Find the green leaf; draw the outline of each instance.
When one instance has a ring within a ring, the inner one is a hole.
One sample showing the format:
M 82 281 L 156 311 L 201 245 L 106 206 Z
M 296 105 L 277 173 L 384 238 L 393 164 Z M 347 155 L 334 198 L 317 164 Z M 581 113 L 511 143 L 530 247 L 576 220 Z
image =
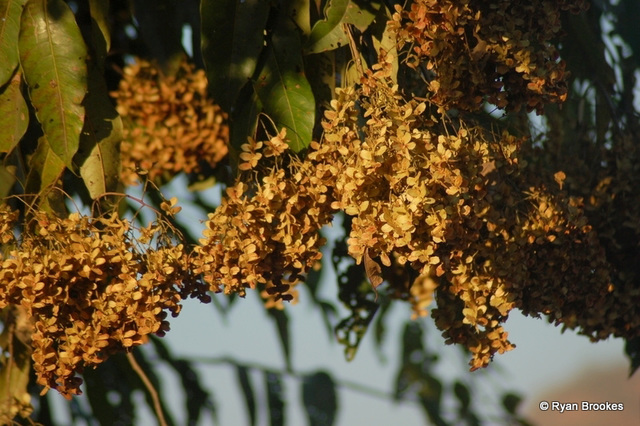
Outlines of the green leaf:
M 457 380 L 454 385 L 454 392 L 458 400 L 460 401 L 461 407 L 465 411 L 469 409 L 471 402 L 471 395 L 469 390 L 467 386 L 463 383 Z
M 116 191 L 119 184 L 120 162 L 120 143 L 122 139 L 122 121 L 109 99 L 104 80 L 97 70 L 92 70 L 90 75 L 89 90 L 85 101 L 86 109 L 86 117 L 76 161 L 80 166 L 80 174 L 92 199 L 95 199 L 105 193 Z
M 246 143 L 249 136 L 255 137 L 259 113 L 262 109 L 262 104 L 258 98 L 251 84 L 247 83 L 242 89 L 238 95 L 237 100 L 237 105 L 231 115 L 230 138 L 230 150 L 231 164 L 236 168 L 238 161 L 238 156 L 241 151 L 241 145 Z
M 72 12 L 63 0 L 28 0 L 22 15 L 19 42 L 20 59 L 24 77 L 29 87 L 31 102 L 52 150 L 64 163 L 68 168 L 73 169 L 72 159 L 78 148 L 80 135 L 83 125 L 85 112 L 82 104 L 87 88 L 86 48 Z
M 312 29 L 306 44 L 306 52 L 311 53 L 318 53 L 324 51 L 336 49 L 344 45 L 348 44 L 348 37 L 343 28 L 343 24 L 352 24 L 362 32 L 370 25 L 381 5 L 381 1 L 360 2 L 361 6 L 352 0 L 331 0 L 326 3 L 325 10 L 325 19 L 316 22 Z
M 266 384 L 268 405 L 270 418 L 270 426 L 284 426 L 285 406 L 285 394 L 281 374 L 269 371 L 265 371 L 264 375 Z
M 2 86 L 10 79 L 19 63 L 18 46 L 18 39 L 20 27 L 20 17 L 26 0 L 0 0 L 0 86 Z
M 37 194 L 43 197 L 40 206 L 41 209 L 60 213 L 64 212 L 64 207 L 60 204 L 59 197 L 60 193 L 57 191 L 52 192 L 52 188 L 56 185 L 58 180 L 65 169 L 65 164 L 52 149 L 45 135 L 38 140 L 38 145 L 29 162 L 29 171 L 26 182 L 26 193 Z
M 264 45 L 264 33 L 269 12 L 269 2 L 262 0 L 202 0 L 201 6 L 202 34 L 202 52 L 209 84 L 209 90 L 216 102 L 226 111 L 232 113 L 240 90 L 254 74 L 258 57 Z
M 4 355 L 0 355 L 0 421 L 4 424 L 12 424 L 11 420 L 19 414 L 19 407 L 14 403 L 15 399 L 23 404 L 30 402 L 30 397 L 27 388 L 29 382 L 30 362 L 30 350 L 23 345 L 16 345 L 13 349 L 14 353 L 12 359 Z
M 256 425 L 256 403 L 253 388 L 250 377 L 248 373 L 248 368 L 244 366 L 240 365 L 236 365 L 236 371 L 237 377 L 242 389 L 245 399 L 245 401 L 249 415 L 250 421 L 250 425 Z
M 321 371 L 305 377 L 302 384 L 302 395 L 304 406 L 309 422 L 309 426 L 330 426 L 335 422 L 336 414 L 338 408 L 336 386 L 334 381 L 328 373 Z
M 109 12 L 110 0 L 89 0 L 89 6 L 91 18 L 91 35 L 92 47 L 95 51 L 96 56 L 95 61 L 101 69 L 111 45 L 111 38 L 109 26 Z
M 254 85 L 255 90 L 264 108 L 264 113 L 269 116 L 276 126 L 276 131 L 283 127 L 287 129 L 288 144 L 296 153 L 310 145 L 315 119 L 315 99 L 309 83 L 304 73 L 300 40 L 296 29 L 287 30 L 287 26 L 276 24 L 272 37 L 266 49 L 266 60 Z
M 640 337 L 634 337 L 626 340 L 625 347 L 625 353 L 629 359 L 630 363 L 630 378 L 640 367 Z
M 514 393 L 506 393 L 502 399 L 502 404 L 505 409 L 509 414 L 516 415 L 518 407 L 522 401 L 522 398 L 518 395 Z
M 276 326 L 281 345 L 285 358 L 285 362 L 289 371 L 291 370 L 291 349 L 289 327 L 289 319 L 287 315 L 284 311 L 274 308 L 266 310 L 268 315 L 274 322 Z
M 26 102 L 21 91 L 21 77 L 20 73 L 16 73 L 8 84 L 4 86 L 0 95 L 0 153 L 6 153 L 12 151 L 17 145 L 27 130 L 29 114 Z
M 164 340 L 155 336 L 151 336 L 151 341 L 159 357 L 164 361 L 177 373 L 180 378 L 185 395 L 185 406 L 188 417 L 188 425 L 194 425 L 199 424 L 203 411 L 208 410 L 215 419 L 216 415 L 216 407 L 208 391 L 203 388 L 198 374 L 193 365 L 193 363 L 184 359 L 176 359 L 170 352 Z
M 7 166 L 0 164 L 0 199 L 3 199 L 9 195 L 16 181 L 16 177 L 14 172 L 15 166 Z

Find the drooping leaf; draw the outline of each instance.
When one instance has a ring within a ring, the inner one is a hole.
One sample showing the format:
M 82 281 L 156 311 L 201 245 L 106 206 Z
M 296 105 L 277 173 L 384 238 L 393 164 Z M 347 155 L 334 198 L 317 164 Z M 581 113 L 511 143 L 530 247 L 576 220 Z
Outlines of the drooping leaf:
M 249 415 L 250 423 L 252 426 L 256 425 L 256 405 L 255 396 L 252 385 L 250 377 L 248 373 L 248 367 L 241 365 L 236 365 L 236 374 L 242 390 Z
M 330 302 L 321 298 L 318 293 L 318 290 L 320 286 L 322 273 L 321 274 L 322 268 L 317 269 L 313 268 L 308 272 L 305 282 L 306 287 L 308 288 L 311 296 L 311 301 L 320 308 L 325 328 L 329 337 L 333 339 L 333 327 L 331 319 L 336 317 L 337 312 L 337 308 Z
M 430 424 L 441 425 L 447 424 L 442 417 L 441 406 L 443 387 L 441 381 L 432 373 L 435 356 L 427 352 L 424 345 L 424 329 L 419 322 L 412 321 L 406 323 L 403 335 L 403 341 L 401 361 L 396 377 L 395 392 L 395 398 L 399 400 L 405 398 L 407 395 L 417 397 Z
M 370 25 L 381 6 L 381 1 L 357 2 L 350 0 L 331 0 L 326 3 L 325 10 L 325 18 L 315 23 L 310 34 L 305 47 L 306 52 L 311 53 L 318 53 L 324 51 L 336 49 L 344 45 L 348 44 L 348 37 L 343 28 L 343 24 L 352 24 L 362 32 Z
M 21 91 L 21 77 L 20 73 L 16 73 L 7 85 L 0 91 L 0 153 L 5 153 L 11 151 L 19 142 L 27 130 L 29 114 L 26 102 Z
M 89 91 L 85 102 L 86 110 L 86 117 L 76 161 L 80 166 L 80 174 L 92 199 L 95 199 L 105 193 L 116 191 L 119 183 L 120 163 L 120 143 L 122 139 L 122 123 L 120 118 L 108 97 L 104 79 L 95 68 L 90 72 Z
M 469 390 L 467 386 L 462 382 L 456 381 L 454 385 L 454 392 L 463 409 L 468 409 L 471 403 L 471 395 Z
M 506 411 L 512 415 L 516 415 L 518 407 L 522 401 L 522 399 L 519 395 L 512 393 L 508 393 L 502 396 L 502 404 Z
M 330 426 L 334 424 L 338 407 L 336 385 L 332 377 L 327 373 L 323 371 L 319 371 L 305 377 L 302 384 L 302 395 L 304 406 L 310 426 Z
M 269 12 L 269 2 L 261 0 L 201 0 L 201 32 L 202 52 L 209 84 L 209 89 L 216 102 L 226 111 L 232 113 L 240 90 L 254 74 L 257 60 L 264 43 L 264 32 Z
M 24 78 L 29 88 L 30 98 L 52 151 L 59 157 L 68 168 L 73 169 L 72 159 L 78 149 L 80 134 L 83 126 L 85 113 L 82 103 L 87 89 L 86 49 L 83 39 L 72 12 L 63 0 L 29 0 L 25 6 L 21 19 L 19 42 L 20 60 Z
M 277 330 L 282 350 L 283 350 L 286 365 L 288 370 L 291 370 L 291 350 L 289 326 L 289 319 L 287 314 L 282 310 L 272 308 L 266 310 L 269 317 L 273 320 Z
M 304 35 L 308 35 L 311 30 L 311 8 L 316 6 L 309 5 L 311 1 L 315 2 L 317 0 L 288 0 L 287 4 L 288 8 L 288 13 L 291 19 L 291 21 L 295 23 L 297 29 Z
M 10 79 L 19 63 L 18 45 L 17 43 L 20 27 L 20 17 L 22 13 L 22 9 L 27 0 L 0 0 L 0 86 L 2 86 Z
M 28 414 L 28 405 L 31 399 L 27 388 L 29 381 L 29 375 L 31 363 L 31 348 L 29 344 L 31 332 L 25 330 L 30 330 L 28 314 L 25 309 L 10 306 L 0 311 L 2 318 L 0 322 L 4 327 L 0 336 L 0 424 L 13 424 L 12 419 L 18 415 L 22 417 Z
M 254 85 L 255 91 L 263 106 L 263 111 L 274 123 L 278 132 L 281 127 L 287 128 L 288 144 L 296 153 L 310 145 L 315 119 L 315 99 L 309 83 L 305 75 L 300 41 L 298 33 L 293 29 L 287 30 L 288 26 L 276 24 L 271 39 L 266 48 L 266 60 Z
M 237 105 L 231 115 L 230 138 L 230 148 L 231 164 L 235 167 L 238 161 L 238 156 L 241 151 L 241 145 L 246 144 L 248 136 L 255 136 L 259 114 L 262 109 L 262 105 L 251 83 L 247 83 L 241 90 L 237 97 Z
M 95 51 L 96 58 L 95 59 L 97 66 L 101 69 L 107 54 L 109 52 L 111 44 L 111 36 L 109 22 L 109 12 L 110 0 L 89 0 L 89 7 L 91 18 L 91 32 L 92 46 Z
M 203 387 L 198 374 L 194 368 L 193 363 L 187 360 L 175 358 L 170 352 L 164 340 L 153 335 L 150 339 L 159 357 L 164 361 L 177 373 L 180 378 L 185 395 L 184 396 L 185 403 L 188 420 L 188 424 L 193 426 L 199 424 L 203 411 L 208 410 L 215 419 L 216 413 L 216 407 L 208 391 Z
M 630 378 L 640 367 L 640 337 L 635 337 L 627 340 L 625 344 L 625 352 L 630 362 Z
M 38 194 L 43 197 L 40 203 L 40 208 L 44 210 L 53 211 L 60 213 L 64 212 L 64 208 L 60 199 L 60 192 L 53 189 L 65 169 L 65 164 L 52 149 L 45 135 L 38 140 L 38 145 L 29 162 L 29 171 L 26 182 L 26 193 Z
M 269 412 L 270 424 L 272 426 L 283 426 L 285 423 L 285 394 L 281 374 L 269 371 L 265 371 L 264 374 L 267 393 L 267 400 Z
M 10 194 L 16 180 L 15 174 L 7 166 L 0 164 L 0 199 L 4 198 Z M 9 166 L 13 169 L 16 168 L 13 166 Z

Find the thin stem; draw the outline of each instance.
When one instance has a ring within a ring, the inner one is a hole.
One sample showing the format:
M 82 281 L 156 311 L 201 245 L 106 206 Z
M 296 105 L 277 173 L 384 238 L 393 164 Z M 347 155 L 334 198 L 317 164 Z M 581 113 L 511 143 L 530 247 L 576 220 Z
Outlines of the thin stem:
M 349 44 L 351 53 L 358 73 L 360 77 L 364 77 L 364 70 L 361 59 L 360 52 L 357 45 L 356 41 L 353 36 L 352 30 L 350 24 L 343 24 L 343 30 L 347 35 L 349 39 Z
M 154 409 L 160 426 L 167 426 L 166 420 L 164 416 L 159 397 L 157 392 L 155 388 L 143 370 L 137 362 L 132 352 L 127 352 L 127 357 L 133 369 L 138 375 L 144 384 L 148 391 L 153 401 Z

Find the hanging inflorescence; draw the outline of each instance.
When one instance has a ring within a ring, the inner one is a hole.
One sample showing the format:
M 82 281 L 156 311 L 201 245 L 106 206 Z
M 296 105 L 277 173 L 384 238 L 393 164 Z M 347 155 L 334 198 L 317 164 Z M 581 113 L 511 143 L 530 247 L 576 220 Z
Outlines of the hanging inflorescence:
M 565 101 L 567 94 L 565 67 L 552 40 L 559 36 L 561 29 L 561 11 L 569 9 L 575 12 L 586 9 L 587 3 L 581 0 L 552 1 L 548 0 L 521 1 L 505 0 L 491 1 L 471 0 L 416 0 L 407 11 L 397 4 L 391 27 L 397 36 L 399 49 L 405 47 L 406 64 L 422 74 L 427 81 L 432 102 L 447 109 L 456 108 L 467 111 L 479 110 L 486 101 L 500 108 L 516 111 L 524 107 L 528 111 L 534 110 L 541 114 L 546 103 Z
M 112 93 L 117 102 L 117 111 L 125 121 L 124 138 L 121 149 L 122 155 L 122 182 L 128 185 L 134 184 L 138 179 L 136 171 L 145 170 L 152 181 L 167 180 L 179 172 L 196 173 L 202 171 L 203 164 L 213 168 L 226 156 L 229 133 L 226 116 L 208 95 L 206 77 L 203 70 L 195 70 L 193 66 L 185 62 L 175 76 L 164 77 L 158 67 L 143 61 L 125 67 L 118 91 Z
M 180 312 L 180 301 L 189 295 L 197 295 L 206 302 L 209 298 L 200 289 L 187 268 L 188 258 L 184 245 L 172 242 L 169 225 L 161 221 L 136 230 L 131 223 L 112 214 L 104 217 L 92 218 L 74 213 L 63 219 L 40 211 L 34 214 L 29 231 L 23 233 L 20 241 L 14 240 L 13 229 L 18 215 L 4 204 L 0 209 L 0 242 L 11 248 L 0 259 L 0 310 L 9 304 L 23 307 L 31 321 L 31 342 L 33 363 L 38 382 L 45 389 L 54 388 L 66 396 L 79 393 L 80 379 L 77 375 L 86 366 L 94 366 L 104 361 L 109 355 L 145 342 L 150 334 L 163 335 L 170 327 L 165 319 L 168 312 L 175 316 Z

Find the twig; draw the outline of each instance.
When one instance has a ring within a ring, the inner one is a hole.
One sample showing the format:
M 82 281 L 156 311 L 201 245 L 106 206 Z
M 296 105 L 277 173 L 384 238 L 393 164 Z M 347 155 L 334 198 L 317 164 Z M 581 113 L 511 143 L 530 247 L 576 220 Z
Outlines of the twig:
M 343 24 L 343 30 L 347 35 L 349 39 L 349 44 L 351 53 L 358 73 L 360 77 L 364 77 L 364 69 L 361 60 L 360 52 L 358 49 L 358 47 L 353 35 L 350 24 Z
M 135 358 L 132 352 L 128 352 L 127 357 L 133 369 L 138 375 L 144 384 L 148 391 L 153 401 L 154 409 L 160 426 L 167 426 L 167 424 L 163 413 L 158 394 L 152 383 L 151 383 L 149 379 L 135 359 Z

